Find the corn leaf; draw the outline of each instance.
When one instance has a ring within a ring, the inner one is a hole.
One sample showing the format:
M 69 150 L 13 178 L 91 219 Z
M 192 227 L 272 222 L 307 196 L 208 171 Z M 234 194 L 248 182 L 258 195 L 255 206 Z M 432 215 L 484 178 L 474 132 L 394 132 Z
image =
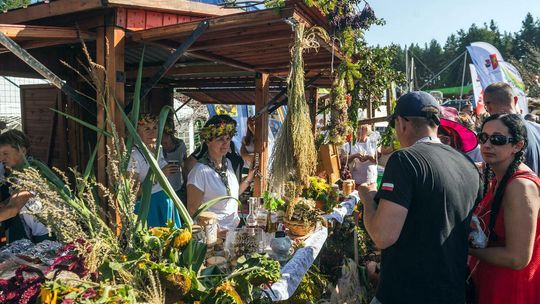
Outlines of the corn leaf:
M 137 124 L 139 119 L 140 105 L 140 98 L 142 83 L 142 78 L 143 66 L 145 50 L 146 46 L 144 44 L 143 47 L 141 57 L 139 64 L 136 81 L 135 83 L 134 92 L 131 112 L 129 113 L 131 122 L 135 127 Z M 131 151 L 133 144 L 133 138 L 129 136 L 127 138 L 126 147 L 127 151 Z M 123 164 L 122 168 L 125 169 L 128 167 L 128 160 Z
M 65 117 L 75 121 L 80 124 L 98 133 L 98 134 L 102 134 L 110 137 L 114 136 L 111 133 L 85 121 L 71 115 L 55 109 L 51 108 L 49 109 Z
M 201 205 L 192 216 L 193 220 L 196 220 L 201 213 L 205 211 L 209 208 L 222 200 L 231 199 L 236 200 L 240 205 L 240 201 L 236 198 L 231 196 L 222 196 L 210 200 L 202 204 Z

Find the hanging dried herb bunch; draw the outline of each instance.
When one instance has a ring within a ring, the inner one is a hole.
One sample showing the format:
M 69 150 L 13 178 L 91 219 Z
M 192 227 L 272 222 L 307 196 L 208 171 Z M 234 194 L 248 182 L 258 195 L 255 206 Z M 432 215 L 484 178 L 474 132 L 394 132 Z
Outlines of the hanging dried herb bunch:
M 305 32 L 303 24 L 298 24 L 294 26 L 295 30 L 295 34 L 294 44 L 291 51 L 292 58 L 290 72 L 288 78 L 288 112 L 284 124 L 279 133 L 274 146 L 273 156 L 273 161 L 271 169 L 271 185 L 277 192 L 281 192 L 282 186 L 288 181 L 295 181 L 303 185 L 307 185 L 308 177 L 313 175 L 317 162 L 317 157 L 315 149 L 314 137 L 311 130 L 311 122 L 304 89 L 304 69 L 303 52 L 312 49 L 318 49 L 319 45 L 317 38 L 328 40 L 328 34 L 322 29 L 318 27 L 313 27 Z

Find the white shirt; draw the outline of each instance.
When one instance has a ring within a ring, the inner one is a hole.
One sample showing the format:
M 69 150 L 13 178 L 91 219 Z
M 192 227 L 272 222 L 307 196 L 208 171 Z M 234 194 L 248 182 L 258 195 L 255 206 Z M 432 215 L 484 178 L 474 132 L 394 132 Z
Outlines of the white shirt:
M 369 161 L 365 161 L 363 162 L 356 158 L 353 160 L 349 160 L 349 169 L 353 178 L 357 184 L 366 183 L 373 183 L 377 181 L 377 167 L 376 163 Z M 366 142 L 359 142 L 352 144 L 347 143 L 342 146 L 342 151 L 343 150 L 350 155 L 357 154 L 361 154 L 368 155 L 374 157 L 377 151 L 376 144 L 368 139 Z
M 193 185 L 198 189 L 203 192 L 203 196 L 202 203 L 221 196 L 227 196 L 228 194 L 225 186 L 216 171 L 206 165 L 198 162 L 189 173 L 187 184 L 189 185 Z M 217 215 L 218 223 L 221 229 L 233 230 L 237 227 L 240 221 L 238 214 L 238 204 L 236 200 L 229 199 L 218 202 L 207 210 L 213 212 Z M 227 158 L 227 175 L 230 191 L 230 196 L 238 198 L 239 194 L 239 183 L 233 170 L 231 162 Z
M 33 214 L 41 212 L 43 207 L 40 201 L 34 197 L 31 197 L 26 203 L 20 211 L 20 217 L 24 224 L 25 229 L 28 236 L 41 236 L 49 234 L 49 230 L 47 226 L 40 222 Z
M 149 171 L 150 167 L 149 163 L 137 146 L 133 146 L 129 163 L 128 170 L 133 171 L 139 176 L 139 181 L 142 185 Z M 168 164 L 164 157 L 161 148 L 157 161 L 160 168 L 162 168 Z M 152 194 L 161 191 L 162 189 L 158 182 L 152 186 Z

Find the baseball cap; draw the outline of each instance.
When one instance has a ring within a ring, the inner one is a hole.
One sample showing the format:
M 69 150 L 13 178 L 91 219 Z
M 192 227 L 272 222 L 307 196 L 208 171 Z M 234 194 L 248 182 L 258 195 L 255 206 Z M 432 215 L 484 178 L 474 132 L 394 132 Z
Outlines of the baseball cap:
M 402 96 L 398 99 L 393 114 L 389 118 L 389 123 L 391 127 L 395 127 L 395 120 L 397 116 L 408 117 L 422 117 L 435 122 L 438 126 L 440 123 L 439 116 L 440 112 L 439 105 L 435 98 L 431 95 L 425 92 L 419 91 L 413 91 Z

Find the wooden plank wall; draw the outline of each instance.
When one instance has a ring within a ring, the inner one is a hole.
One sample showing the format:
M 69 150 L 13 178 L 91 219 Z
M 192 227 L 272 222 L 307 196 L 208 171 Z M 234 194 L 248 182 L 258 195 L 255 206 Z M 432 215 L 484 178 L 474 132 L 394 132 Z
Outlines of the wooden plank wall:
M 132 9 L 118 8 L 116 15 L 116 25 L 129 30 L 136 31 L 158 27 L 194 21 L 204 19 L 200 17 L 188 16 L 144 10 L 138 9 Z
M 61 111 L 65 111 L 63 98 L 60 90 L 50 85 L 45 84 L 43 85 L 35 85 L 21 86 L 21 102 L 22 122 L 23 132 L 28 136 L 31 146 L 29 154 L 34 157 L 46 163 L 50 160 L 48 164 L 51 168 L 53 166 L 66 171 L 68 163 L 67 126 L 66 119 L 62 116 L 54 113 L 50 108 L 56 108 Z

